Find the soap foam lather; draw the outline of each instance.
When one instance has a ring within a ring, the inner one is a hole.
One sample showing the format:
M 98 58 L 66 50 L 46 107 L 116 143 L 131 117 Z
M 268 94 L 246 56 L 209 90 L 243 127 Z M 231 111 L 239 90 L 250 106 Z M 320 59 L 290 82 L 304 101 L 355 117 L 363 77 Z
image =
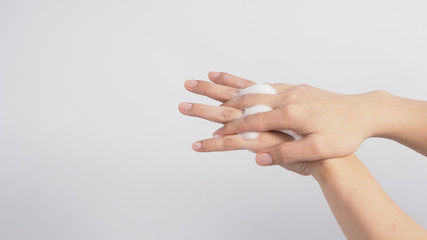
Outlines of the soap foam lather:
M 277 94 L 276 90 L 272 86 L 265 84 L 256 84 L 244 89 L 243 89 L 239 92 L 238 96 L 241 96 L 249 94 Z M 254 105 L 256 106 L 249 107 L 244 109 L 243 117 L 257 113 L 258 113 L 266 112 L 274 110 L 269 106 L 265 105 Z M 240 134 L 243 138 L 251 140 L 257 139 L 260 133 L 256 132 L 246 132 Z M 291 136 L 295 139 L 293 140 L 298 140 L 302 139 L 302 136 L 298 134 L 291 130 L 282 130 L 280 131 Z

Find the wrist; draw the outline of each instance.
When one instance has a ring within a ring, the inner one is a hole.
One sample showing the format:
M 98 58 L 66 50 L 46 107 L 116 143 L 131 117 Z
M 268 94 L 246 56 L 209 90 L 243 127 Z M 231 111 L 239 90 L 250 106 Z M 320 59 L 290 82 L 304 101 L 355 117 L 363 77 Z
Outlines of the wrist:
M 367 123 L 366 125 L 368 129 L 367 138 L 372 137 L 386 137 L 392 135 L 396 119 L 392 117 L 393 107 L 393 102 L 394 96 L 388 92 L 380 90 L 373 91 L 363 94 L 365 100 L 362 105 L 369 109 L 366 115 L 364 116 Z M 367 111 L 361 111 L 362 113 Z
M 317 182 L 321 185 L 327 184 L 329 182 L 334 181 L 334 179 L 341 178 L 343 174 L 347 176 L 346 172 L 348 173 L 356 170 L 357 172 L 359 161 L 356 155 L 353 154 L 345 157 L 317 161 L 313 162 L 313 163 L 310 169 L 310 173 Z
M 313 162 L 311 167 L 310 169 L 310 173 L 313 177 L 319 184 L 323 182 L 327 182 L 327 181 L 332 175 L 335 170 L 336 172 L 336 167 L 334 166 L 338 163 L 335 162 L 339 160 L 340 159 L 329 159 L 325 160 L 322 160 Z

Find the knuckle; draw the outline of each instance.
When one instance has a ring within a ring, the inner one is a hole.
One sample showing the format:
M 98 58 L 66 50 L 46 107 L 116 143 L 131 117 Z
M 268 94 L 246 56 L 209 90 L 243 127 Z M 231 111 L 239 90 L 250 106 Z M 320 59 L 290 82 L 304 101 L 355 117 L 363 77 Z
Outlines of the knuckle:
M 296 104 L 290 103 L 283 107 L 281 111 L 282 111 L 282 114 L 288 118 L 293 118 L 297 115 L 298 109 L 298 105 Z
M 200 150 L 208 152 L 213 150 L 212 146 L 212 142 L 208 140 L 201 140 L 203 141 L 199 141 L 201 142 L 201 146 L 202 146 Z
M 297 92 L 301 94 L 302 95 L 306 95 L 310 90 L 310 89 L 314 88 L 310 85 L 306 84 L 300 84 L 302 85 L 298 85 L 295 90 L 295 92 Z
M 227 107 L 224 107 L 222 111 L 221 118 L 222 121 L 225 122 L 230 120 L 232 116 L 233 112 L 231 108 Z
M 292 162 L 292 158 L 291 154 L 289 150 L 285 144 L 282 144 L 279 148 L 279 153 L 280 161 L 286 164 L 286 163 L 290 163 Z
M 284 102 L 288 102 L 291 103 L 296 101 L 298 97 L 299 94 L 297 93 L 299 92 L 293 91 L 286 94 L 283 94 L 283 100 Z
M 308 84 L 302 84 L 298 85 L 299 90 L 300 89 L 305 89 L 313 87 L 312 86 Z
M 255 131 L 259 132 L 263 131 L 263 123 L 260 114 L 252 114 L 254 115 L 250 115 L 246 116 L 243 120 L 243 123 L 246 127 L 252 129 L 250 130 Z
M 248 125 L 250 125 L 254 122 L 256 115 L 248 115 L 247 117 L 246 115 L 243 119 L 243 124 Z
M 232 138 L 230 137 L 224 137 L 223 140 L 223 149 L 226 150 L 232 150 L 233 148 L 234 143 Z
M 251 103 L 251 96 L 249 95 L 242 95 L 240 101 L 242 106 L 240 107 L 249 107 Z

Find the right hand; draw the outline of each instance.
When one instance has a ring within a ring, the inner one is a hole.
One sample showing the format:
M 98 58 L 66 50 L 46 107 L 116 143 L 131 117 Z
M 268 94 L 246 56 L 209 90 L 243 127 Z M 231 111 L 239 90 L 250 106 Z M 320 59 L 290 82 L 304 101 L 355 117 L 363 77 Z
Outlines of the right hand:
M 232 135 L 205 139 L 197 142 L 193 143 L 193 149 L 198 152 L 229 151 L 246 149 L 256 153 L 263 149 L 285 142 L 291 141 L 292 137 L 280 132 L 272 131 L 267 132 L 262 132 L 256 140 L 248 140 L 238 135 Z M 224 102 L 236 96 L 240 89 L 245 88 L 254 84 L 253 82 L 229 74 L 221 73 L 219 76 L 213 77 L 213 74 L 209 74 L 209 78 L 215 83 L 210 83 L 205 81 L 193 80 L 186 81 L 185 85 L 186 89 L 194 93 L 206 96 L 219 101 Z M 195 103 L 180 103 L 179 108 L 180 112 L 186 115 L 196 117 L 223 124 L 230 121 L 241 117 L 242 113 L 240 109 L 236 109 L 231 107 L 221 106 L 211 106 Z M 302 175 L 312 175 L 312 168 L 318 165 L 320 162 L 299 162 L 287 164 L 285 163 L 279 165 L 284 168 Z M 272 165 L 272 159 L 268 160 L 256 158 L 257 165 L 266 166 Z
M 224 136 L 247 132 L 259 132 L 285 130 L 291 130 L 305 137 L 301 140 L 281 143 L 262 150 L 258 154 L 266 153 L 274 160 L 274 164 L 292 163 L 302 161 L 313 161 L 341 157 L 354 153 L 365 139 L 375 135 L 382 126 L 378 116 L 380 107 L 382 92 L 373 92 L 355 95 L 349 95 L 339 94 L 323 90 L 306 85 L 273 84 L 278 94 L 274 95 L 260 94 L 250 94 L 233 98 L 226 102 L 221 106 L 242 109 L 259 104 L 268 105 L 274 109 L 269 112 L 255 114 L 233 120 L 227 123 L 213 134 Z

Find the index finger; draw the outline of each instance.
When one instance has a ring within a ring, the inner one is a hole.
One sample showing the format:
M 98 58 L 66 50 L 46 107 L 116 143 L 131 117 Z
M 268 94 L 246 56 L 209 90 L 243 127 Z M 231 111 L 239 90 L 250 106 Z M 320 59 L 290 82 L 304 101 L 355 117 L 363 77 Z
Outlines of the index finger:
M 282 109 L 277 109 L 272 111 L 254 114 L 250 115 L 237 119 L 231 121 L 227 123 L 221 128 L 217 130 L 214 134 L 223 135 L 228 135 L 246 132 L 262 132 L 274 130 L 293 129 L 293 127 L 289 120 L 288 122 L 287 116 Z
M 213 83 L 207 81 L 195 80 L 187 80 L 184 85 L 187 90 L 194 93 L 205 96 L 218 101 L 223 102 L 227 101 L 238 95 L 239 90 L 235 88 L 225 86 Z
M 251 81 L 228 73 L 222 72 L 209 72 L 208 77 L 212 82 L 225 86 L 241 89 L 242 89 L 246 88 L 255 84 L 255 83 Z

